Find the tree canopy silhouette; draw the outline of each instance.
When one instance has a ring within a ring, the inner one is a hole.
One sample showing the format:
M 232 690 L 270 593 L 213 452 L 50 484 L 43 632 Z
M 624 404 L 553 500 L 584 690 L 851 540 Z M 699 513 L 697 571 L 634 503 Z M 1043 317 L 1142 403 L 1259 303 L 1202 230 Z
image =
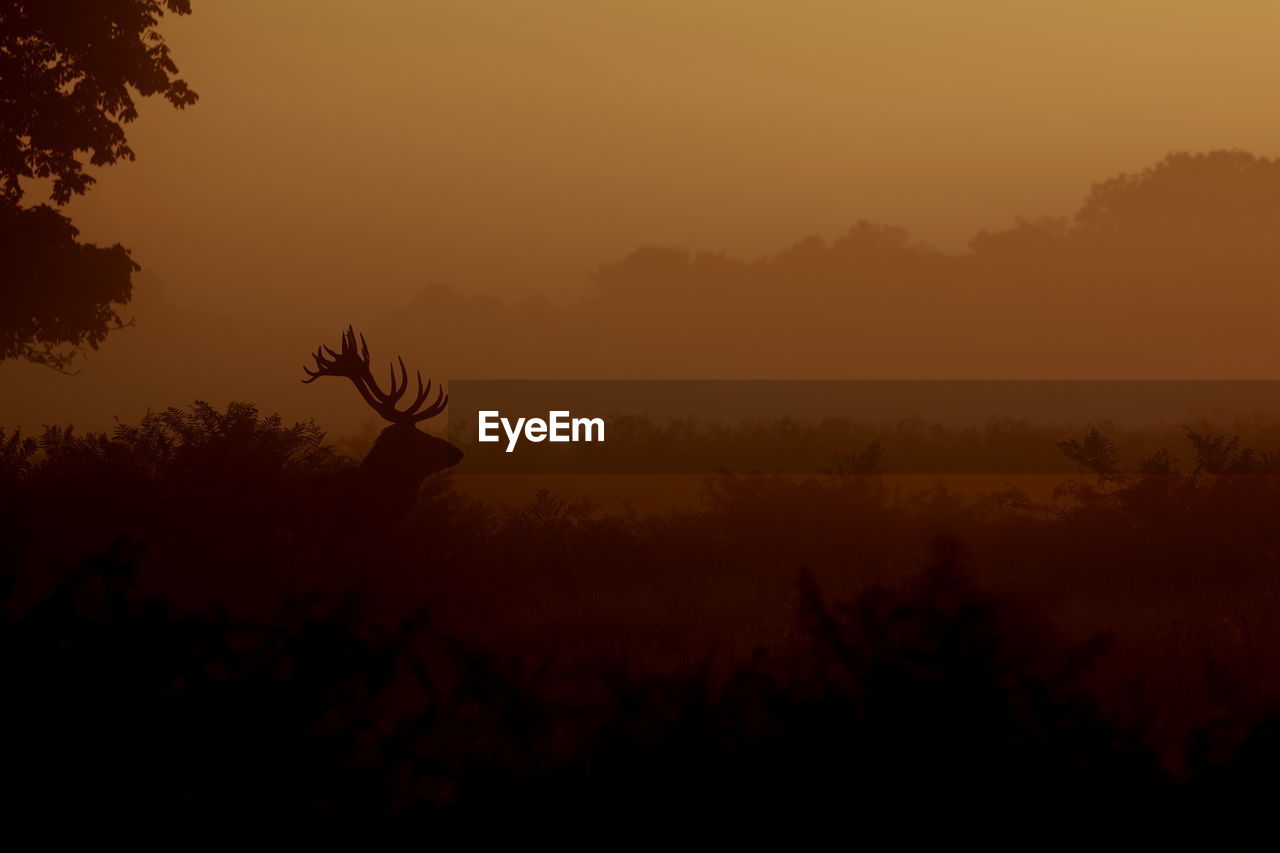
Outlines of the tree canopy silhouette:
M 78 242 L 78 232 L 66 217 L 48 205 L 23 208 L 24 180 L 51 180 L 50 199 L 58 206 L 87 191 L 95 179 L 84 170 L 83 155 L 97 167 L 135 158 L 123 127 L 138 116 L 135 96 L 160 95 L 179 109 L 195 103 L 197 96 L 180 77 L 157 25 L 164 14 L 190 14 L 190 0 L 119 0 L 106 4 L 89 0 L 0 0 L 0 241 L 4 287 L 0 294 L 0 360 L 16 357 L 64 369 L 84 344 L 96 350 L 109 330 L 122 324 L 112 305 L 126 303 L 131 295 L 131 274 L 138 268 L 121 245 L 105 248 Z

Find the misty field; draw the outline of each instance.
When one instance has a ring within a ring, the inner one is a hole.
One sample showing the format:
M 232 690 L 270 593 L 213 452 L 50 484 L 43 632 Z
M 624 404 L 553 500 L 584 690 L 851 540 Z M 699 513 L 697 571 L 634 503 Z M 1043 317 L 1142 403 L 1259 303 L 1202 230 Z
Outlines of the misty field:
M 350 466 L 311 425 L 289 426 L 241 406 L 169 411 L 106 436 L 58 430 L 0 441 L 4 576 L 3 729 L 13 801 L 44 809 L 61 797 L 108 811 L 141 796 L 179 823 L 223 808 L 276 821 L 429 820 L 441 828 L 480 814 L 564 815 L 569 803 L 620 816 L 646 806 L 709 819 L 765 803 L 826 824 L 853 810 L 876 831 L 922 841 L 940 828 L 909 824 L 920 808 L 973 817 L 985 802 L 1002 801 L 1016 816 L 981 831 L 1012 844 L 1024 827 L 1050 825 L 1063 844 L 1108 826 L 1137 834 L 1153 814 L 1186 838 L 1209 832 L 1237 795 L 1272 783 L 1280 586 L 1280 477 L 1266 469 L 1270 455 L 1219 435 L 1183 436 L 1185 465 L 1122 465 L 1114 442 L 1099 432 L 1062 445 L 1082 469 L 1041 500 L 1025 490 L 904 489 L 881 471 L 801 477 L 723 474 L 702 478 L 697 502 L 659 510 L 608 510 L 542 490 L 525 502 L 479 500 L 438 474 L 403 519 L 357 516 L 329 497 Z M 1272 831 L 1251 817 L 1234 825 L 1243 843 Z M 69 779 L 52 768 L 72 759 L 82 770 Z

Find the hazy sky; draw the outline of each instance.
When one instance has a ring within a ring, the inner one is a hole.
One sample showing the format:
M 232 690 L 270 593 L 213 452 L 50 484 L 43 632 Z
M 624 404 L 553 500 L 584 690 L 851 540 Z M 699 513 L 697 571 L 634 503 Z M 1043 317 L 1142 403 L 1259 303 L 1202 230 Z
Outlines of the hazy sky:
M 1273 107 L 1280 57 L 1275 49 L 1280 11 L 1271 0 L 1221 2 L 1094 0 L 884 0 L 871 3 L 821 0 L 195 0 L 195 14 L 163 25 L 184 75 L 202 99 L 184 114 L 150 102 L 131 131 L 139 162 L 98 171 L 100 186 L 70 209 L 88 239 L 124 243 L 182 299 L 206 304 L 235 298 L 237 307 L 290 305 L 307 293 L 329 305 L 366 299 L 389 304 L 429 281 L 499 292 L 573 293 L 596 264 L 617 259 L 639 244 L 676 244 L 754 258 L 814 232 L 832 238 L 859 218 L 899 225 L 940 248 L 960 248 L 978 228 L 1007 226 L 1016 215 L 1069 214 L 1094 180 L 1150 165 L 1170 150 L 1239 147 L 1264 155 L 1280 154 L 1280 116 Z

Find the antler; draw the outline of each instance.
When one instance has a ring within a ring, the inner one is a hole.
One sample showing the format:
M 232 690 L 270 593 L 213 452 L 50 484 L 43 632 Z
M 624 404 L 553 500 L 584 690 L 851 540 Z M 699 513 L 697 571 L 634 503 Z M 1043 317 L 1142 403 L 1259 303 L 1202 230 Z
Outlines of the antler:
M 383 392 L 371 374 L 369 351 L 363 334 L 357 335 L 351 326 L 343 333 L 340 351 L 336 352 L 323 344 L 313 355 L 317 369 L 302 368 L 309 378 L 302 380 L 305 385 L 323 376 L 340 376 L 350 379 L 366 402 L 383 418 L 393 423 L 417 423 L 439 415 L 447 405 L 448 398 L 442 387 L 438 389 L 436 399 L 425 409 L 419 411 L 430 394 L 432 383 L 429 379 L 424 383 L 420 372 L 416 372 L 417 389 L 415 399 L 405 410 L 397 409 L 397 405 L 404 396 L 409 386 L 406 368 L 402 358 L 397 357 L 400 374 L 397 382 L 395 363 L 390 367 L 390 392 Z

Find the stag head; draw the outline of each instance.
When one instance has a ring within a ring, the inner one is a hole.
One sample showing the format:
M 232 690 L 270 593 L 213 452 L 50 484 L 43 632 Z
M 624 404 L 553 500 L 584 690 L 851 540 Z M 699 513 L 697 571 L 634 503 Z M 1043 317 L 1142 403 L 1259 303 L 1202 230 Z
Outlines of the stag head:
M 349 379 L 368 405 L 391 425 L 383 430 L 361 466 L 377 487 L 399 502 L 406 502 L 411 506 L 423 479 L 428 475 L 458 464 L 463 454 L 458 448 L 446 441 L 418 430 L 415 425 L 442 414 L 449 400 L 442 387 L 438 388 L 434 400 L 427 405 L 432 389 L 432 381 L 423 382 L 420 372 L 416 372 L 416 392 L 411 402 L 403 408 L 399 407 L 410 387 L 407 369 L 400 356 L 390 367 L 389 391 L 383 391 L 371 373 L 369 350 L 363 335 L 359 335 L 350 327 L 343 333 L 339 351 L 322 345 L 313 355 L 315 369 L 303 368 L 308 377 L 303 382 L 310 383 L 323 376 L 337 376 Z

